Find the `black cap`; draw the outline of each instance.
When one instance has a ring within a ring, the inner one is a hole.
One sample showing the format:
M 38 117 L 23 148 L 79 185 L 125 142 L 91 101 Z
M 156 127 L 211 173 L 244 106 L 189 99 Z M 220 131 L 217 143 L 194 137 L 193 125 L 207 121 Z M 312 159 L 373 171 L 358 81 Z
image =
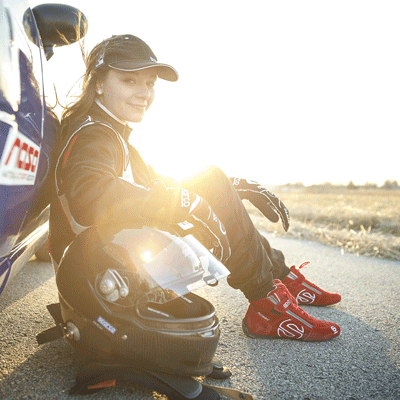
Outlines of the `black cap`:
M 135 36 L 127 34 L 115 36 L 104 42 L 104 50 L 98 60 L 95 68 L 105 65 L 111 68 L 124 71 L 134 71 L 151 68 L 156 68 L 158 77 L 165 80 L 172 81 L 178 81 L 178 73 L 174 68 L 166 64 L 158 63 L 155 55 L 149 46 L 142 40 Z

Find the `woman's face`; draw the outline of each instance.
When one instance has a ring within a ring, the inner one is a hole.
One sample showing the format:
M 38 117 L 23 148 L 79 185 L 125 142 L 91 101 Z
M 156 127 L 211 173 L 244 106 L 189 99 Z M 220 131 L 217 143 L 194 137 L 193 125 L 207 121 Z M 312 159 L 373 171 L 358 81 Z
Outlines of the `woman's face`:
M 124 122 L 140 122 L 143 118 L 145 113 L 152 103 L 154 99 L 155 93 L 154 86 L 157 79 L 156 70 L 152 68 L 130 72 L 111 69 L 108 71 L 104 79 L 97 84 L 96 90 L 102 94 L 98 96 L 103 105 L 117 117 Z

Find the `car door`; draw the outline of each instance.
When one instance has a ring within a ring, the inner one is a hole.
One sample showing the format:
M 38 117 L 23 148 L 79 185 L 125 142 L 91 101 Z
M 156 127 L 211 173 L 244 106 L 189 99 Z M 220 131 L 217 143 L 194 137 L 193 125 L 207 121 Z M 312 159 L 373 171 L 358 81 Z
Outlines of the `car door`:
M 54 147 L 54 134 L 47 133 L 46 138 L 52 143 L 45 145 L 44 140 L 45 115 L 46 107 L 44 100 L 42 57 L 39 35 L 31 9 L 25 0 L 1 0 L 2 21 L 6 21 L 0 25 L 2 44 L 2 57 L 0 63 L 2 78 L 0 82 L 2 95 L 0 99 L 0 149 L 1 153 L 0 172 L 0 257 L 7 253 L 14 244 L 20 239 L 26 225 L 41 212 L 45 205 L 39 195 L 45 183 L 45 179 L 49 172 L 51 161 L 50 148 Z M 5 71 L 9 73 L 4 80 Z

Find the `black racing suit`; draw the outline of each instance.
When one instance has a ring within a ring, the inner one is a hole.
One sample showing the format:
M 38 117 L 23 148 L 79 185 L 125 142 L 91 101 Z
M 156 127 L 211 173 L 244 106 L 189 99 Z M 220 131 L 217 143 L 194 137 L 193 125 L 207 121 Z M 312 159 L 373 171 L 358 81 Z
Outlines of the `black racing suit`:
M 135 148 L 127 142 L 132 129 L 119 122 L 96 104 L 94 104 L 87 117 L 72 122 L 63 133 L 63 138 L 59 148 L 55 179 L 56 183 L 50 211 L 50 251 L 56 265 L 66 248 L 76 235 L 87 227 L 108 222 L 129 224 L 129 221 L 139 221 L 157 212 L 154 191 L 151 183 L 156 179 L 162 179 L 167 186 L 182 186 L 205 198 L 224 225 L 231 245 L 232 255 L 225 264 L 232 274 L 227 278 L 230 285 L 241 290 L 249 300 L 256 300 L 264 297 L 272 288 L 272 278 L 283 279 L 289 272 L 281 252 L 271 248 L 268 242 L 255 228 L 248 214 L 230 181 L 218 167 L 210 167 L 194 178 L 177 183 L 156 173 L 153 168 L 145 163 Z

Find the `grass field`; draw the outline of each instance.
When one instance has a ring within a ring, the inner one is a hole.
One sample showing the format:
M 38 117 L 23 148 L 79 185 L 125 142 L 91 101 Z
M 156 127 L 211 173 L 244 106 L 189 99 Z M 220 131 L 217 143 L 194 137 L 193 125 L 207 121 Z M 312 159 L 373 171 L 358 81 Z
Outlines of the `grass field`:
M 269 221 L 256 209 L 250 203 L 246 202 L 246 206 L 257 228 L 266 230 L 275 234 L 318 241 L 330 245 L 340 247 L 343 251 L 369 256 L 400 260 L 400 190 L 368 189 L 350 189 L 339 187 L 322 187 L 313 188 L 289 189 L 282 187 L 270 188 L 284 203 L 290 211 L 290 228 L 286 234 L 280 224 L 274 224 Z

